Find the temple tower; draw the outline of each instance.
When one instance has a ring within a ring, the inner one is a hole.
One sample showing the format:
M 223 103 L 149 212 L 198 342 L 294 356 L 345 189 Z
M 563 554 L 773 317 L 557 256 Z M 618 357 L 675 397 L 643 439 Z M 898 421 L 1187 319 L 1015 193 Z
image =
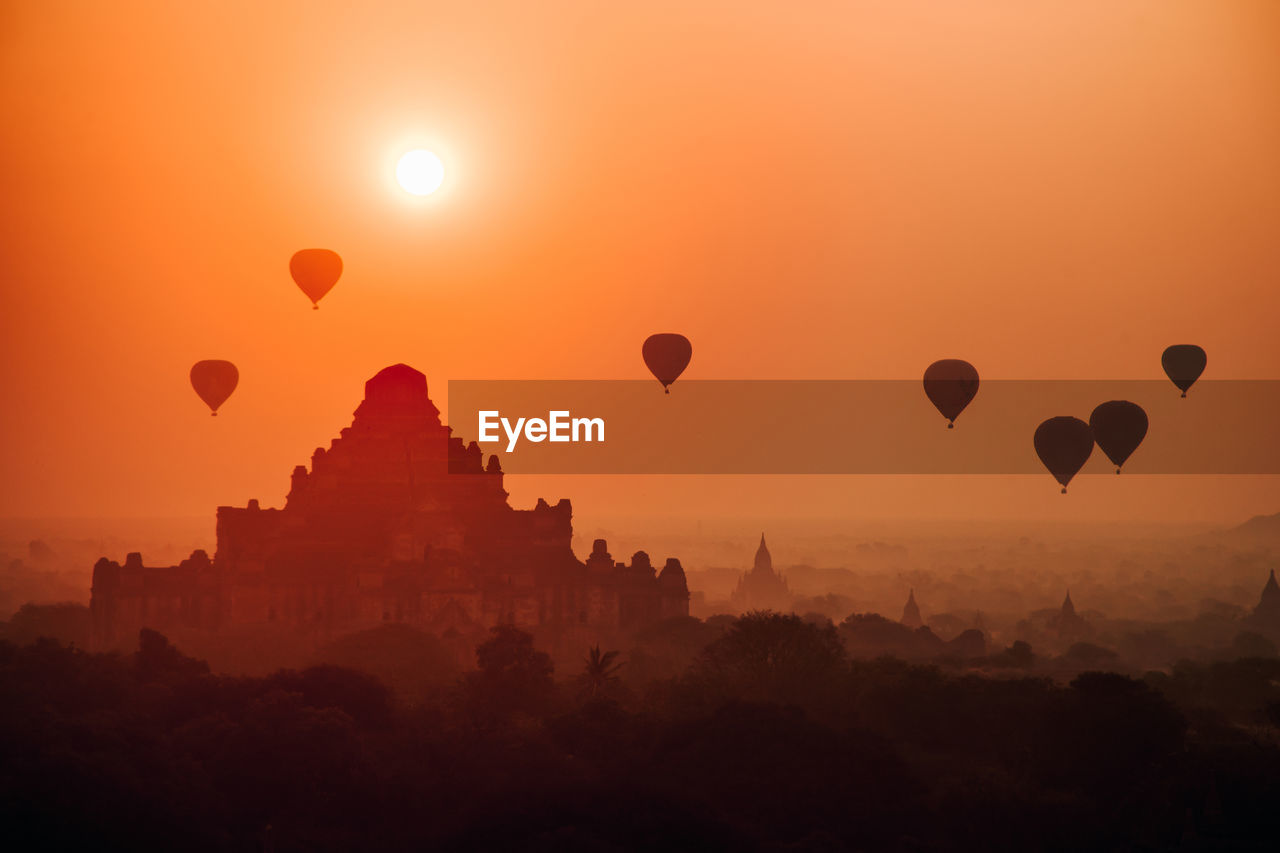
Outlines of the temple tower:
M 913 629 L 921 627 L 924 624 L 922 618 L 920 610 L 914 597 L 914 590 L 911 588 L 900 622 L 905 626 Z

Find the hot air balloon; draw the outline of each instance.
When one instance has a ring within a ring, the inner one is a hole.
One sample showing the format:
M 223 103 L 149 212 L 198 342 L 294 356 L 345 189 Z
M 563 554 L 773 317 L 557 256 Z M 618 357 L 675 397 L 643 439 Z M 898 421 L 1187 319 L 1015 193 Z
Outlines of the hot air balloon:
M 1067 494 L 1066 487 L 1075 474 L 1081 469 L 1091 454 L 1094 442 L 1093 432 L 1088 424 L 1078 418 L 1067 416 L 1061 416 L 1048 419 L 1039 425 L 1035 432 L 1033 442 L 1037 454 L 1047 469 L 1063 487 L 1062 493 Z
M 1121 467 L 1142 441 L 1148 430 L 1149 421 L 1145 411 L 1137 404 L 1127 401 L 1114 400 L 1100 404 L 1091 414 L 1089 424 L 1096 442 L 1116 467 L 1116 474 L 1120 473 Z
M 331 290 L 338 280 L 343 270 L 343 261 L 337 253 L 327 249 L 305 249 L 297 252 L 292 256 L 289 266 L 291 275 L 299 288 L 312 300 L 314 309 L 318 309 L 318 301 Z
M 1163 351 L 1161 360 L 1163 368 L 1170 379 L 1182 392 L 1184 399 L 1187 391 L 1203 373 L 1207 363 L 1207 356 L 1204 350 L 1196 345 L 1172 345 Z
M 216 416 L 217 410 L 230 396 L 238 384 L 238 370 L 233 363 L 223 360 L 202 360 L 193 365 L 190 372 L 190 381 L 197 394 L 212 409 L 212 415 Z
M 692 349 L 690 341 L 682 335 L 673 333 L 660 333 L 652 335 L 646 339 L 642 347 L 643 359 L 650 370 L 663 386 L 665 393 L 669 393 L 669 386 L 680 376 L 691 360 Z
M 954 428 L 954 421 L 976 395 L 979 385 L 979 377 L 975 368 L 966 361 L 955 359 L 945 359 L 934 362 L 926 369 L 923 379 L 925 393 L 942 415 L 949 420 L 948 429 Z

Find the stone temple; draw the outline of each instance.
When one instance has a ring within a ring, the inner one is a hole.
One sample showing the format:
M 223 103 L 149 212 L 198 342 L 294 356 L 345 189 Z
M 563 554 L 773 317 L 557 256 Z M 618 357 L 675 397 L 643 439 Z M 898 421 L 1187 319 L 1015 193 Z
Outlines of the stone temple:
M 759 610 L 775 610 L 785 612 L 792 606 L 793 597 L 785 580 L 775 572 L 763 532 L 754 559 L 752 569 L 742 575 L 737 586 L 731 596 L 731 600 L 735 607 L 744 612 Z
M 93 644 L 97 649 L 132 648 L 143 626 L 176 636 L 214 637 L 265 627 L 318 645 L 341 635 L 389 623 L 401 623 L 470 643 L 499 622 L 530 629 L 551 650 L 580 656 L 591 643 L 619 641 L 628 633 L 666 618 L 687 615 L 689 594 L 681 562 L 670 558 L 658 572 L 642 550 L 629 563 L 615 562 L 600 539 L 584 563 L 573 554 L 571 506 L 567 499 L 521 511 L 510 506 L 498 458 L 491 455 L 485 465 L 479 446 L 452 435 L 429 396 L 425 375 L 400 363 L 369 379 L 353 421 L 328 447 L 315 450 L 309 467 L 295 467 L 284 508 L 261 508 L 254 499 L 244 507 L 218 507 L 215 556 L 197 550 L 177 567 L 145 567 L 139 554 L 130 554 L 123 565 L 103 558 L 94 566 L 91 602 Z

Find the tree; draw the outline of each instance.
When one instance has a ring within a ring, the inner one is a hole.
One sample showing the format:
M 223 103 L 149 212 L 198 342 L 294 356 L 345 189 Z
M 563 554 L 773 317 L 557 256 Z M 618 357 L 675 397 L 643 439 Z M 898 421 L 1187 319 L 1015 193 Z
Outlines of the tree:
M 186 679 L 208 674 L 209 668 L 207 662 L 186 656 L 170 643 L 167 637 L 151 629 L 143 628 L 139 634 L 139 648 L 134 657 L 135 668 L 144 680 Z
M 829 693 L 832 684 L 846 675 L 847 658 L 834 626 L 809 624 L 797 615 L 765 611 L 749 613 L 737 620 L 724 636 L 708 645 L 697 659 L 691 673 L 693 679 L 711 691 L 709 697 L 717 702 L 731 699 L 805 704 Z
M 859 614 L 854 613 L 849 615 L 839 626 L 839 635 L 850 654 L 855 657 L 874 657 L 887 654 L 907 659 L 930 659 L 946 652 L 947 645 L 926 626 L 913 629 L 875 613 Z
M 1277 645 L 1259 633 L 1246 631 L 1239 634 L 1235 637 L 1229 650 L 1230 654 L 1236 658 L 1275 658 L 1277 654 Z
M 623 677 L 631 688 L 643 688 L 658 679 L 677 677 L 687 670 L 697 656 L 708 644 L 721 636 L 734 620 L 729 616 L 727 625 L 710 624 L 694 617 L 683 616 L 666 619 L 643 628 L 635 634 L 635 645 L 629 650 L 627 664 Z
M 1035 663 L 1035 656 L 1032 648 L 1030 644 L 1021 640 L 1017 640 L 1007 649 L 1007 655 L 1013 666 L 1021 668 L 1029 668 Z
M 1187 723 L 1179 711 L 1162 695 L 1143 682 L 1116 673 L 1086 672 L 1072 681 L 1046 716 L 1037 769 L 1043 779 L 1057 785 L 1075 787 L 1105 799 L 1120 790 L 1151 797 L 1155 789 L 1148 786 L 1172 768 L 1183 749 Z
M 1097 669 L 1106 666 L 1114 666 L 1119 659 L 1119 655 L 1115 651 L 1099 645 L 1082 641 L 1072 644 L 1062 657 L 1063 661 L 1070 665 Z
M 616 651 L 602 652 L 598 644 L 591 647 L 584 661 L 584 670 L 579 677 L 579 681 L 586 694 L 593 698 L 600 696 L 612 685 L 618 681 L 618 673 L 624 664 L 615 662 L 620 653 Z
M 393 690 L 409 705 L 425 703 L 437 688 L 456 682 L 459 668 L 448 647 L 433 635 L 400 623 L 389 623 L 371 629 L 339 637 L 318 650 L 313 657 L 314 662 L 361 670 L 372 674 Z
M 83 648 L 88 647 L 91 627 L 89 608 L 82 604 L 67 602 L 66 603 L 44 604 L 26 603 L 18 610 L 6 625 L 0 622 L 0 631 L 7 640 L 20 645 L 30 643 L 41 637 L 49 637 L 66 644 Z
M 389 721 L 392 711 L 391 691 L 374 674 L 332 665 L 317 665 L 301 671 L 282 670 L 264 679 L 264 683 L 271 689 L 301 696 L 307 705 L 316 708 L 332 708 L 340 710 L 361 725 L 374 727 L 384 725 Z
M 491 628 L 492 637 L 477 647 L 478 672 L 470 673 L 466 681 L 468 705 L 474 715 L 484 718 L 507 715 L 512 712 L 535 714 L 546 710 L 554 691 L 553 674 L 554 668 L 549 655 L 534 648 L 532 636 L 510 624 Z

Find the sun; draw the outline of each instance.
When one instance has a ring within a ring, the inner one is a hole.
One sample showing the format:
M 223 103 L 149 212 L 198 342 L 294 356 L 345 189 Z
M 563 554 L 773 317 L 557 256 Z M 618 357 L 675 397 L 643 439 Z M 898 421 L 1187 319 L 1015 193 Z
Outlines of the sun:
M 400 159 L 396 168 L 396 179 L 403 189 L 413 195 L 424 196 L 435 192 L 442 184 L 444 177 L 444 167 L 440 159 L 432 152 L 422 149 L 416 149 L 405 153 Z

